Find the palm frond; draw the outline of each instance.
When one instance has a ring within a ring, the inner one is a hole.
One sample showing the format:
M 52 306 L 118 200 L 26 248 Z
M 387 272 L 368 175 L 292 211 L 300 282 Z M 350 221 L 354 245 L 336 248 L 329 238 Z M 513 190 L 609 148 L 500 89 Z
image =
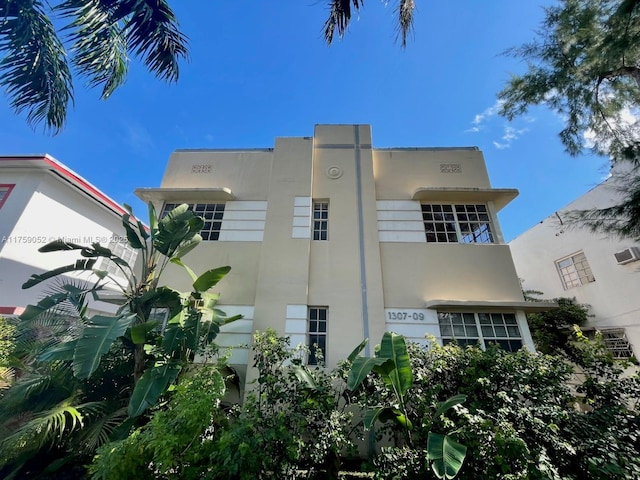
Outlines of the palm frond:
M 103 402 L 97 406 L 95 413 L 90 414 L 92 417 L 90 422 L 87 422 L 87 427 L 81 431 L 78 440 L 81 449 L 87 452 L 93 452 L 102 445 L 110 441 L 110 436 L 128 417 L 127 406 L 118 406 L 114 409 L 114 403 Z
M 177 81 L 179 74 L 179 60 L 188 58 L 187 37 L 180 32 L 178 22 L 166 0 L 99 0 L 102 5 L 112 11 L 114 20 L 124 22 L 123 32 L 126 36 L 128 49 L 143 60 L 146 67 L 159 78 L 169 81 Z
M 339 37 L 343 37 L 350 22 L 352 13 L 351 7 L 353 2 L 354 11 L 358 11 L 363 5 L 363 0 L 330 0 L 329 7 L 329 16 L 324 25 L 324 35 L 326 43 L 330 45 L 333 41 L 336 29 Z
M 47 15 L 42 0 L 24 0 L 20 1 L 0 0 L 0 86 L 4 88 L 9 98 L 11 107 L 19 114 L 26 111 L 28 124 L 33 127 L 43 122 L 47 130 L 57 133 L 61 130 L 65 122 L 68 104 L 73 101 L 72 80 L 63 44 L 56 34 L 54 27 Z
M 39 450 L 48 445 L 64 443 L 67 436 L 84 425 L 82 410 L 94 407 L 93 403 L 74 405 L 74 398 L 68 398 L 51 408 L 37 414 L 0 441 L 0 449 L 6 450 L 13 445 L 20 445 L 19 450 Z
M 413 32 L 413 16 L 416 6 L 414 0 L 400 0 L 397 8 L 399 20 L 398 29 L 398 38 L 400 36 L 402 48 L 406 47 L 408 35 Z
M 102 86 L 101 99 L 107 99 L 117 87 L 123 84 L 126 78 L 129 60 L 127 56 L 126 37 L 122 29 L 122 23 L 114 19 L 113 10 L 98 0 L 67 0 L 59 5 L 57 9 L 63 18 L 74 19 L 63 30 L 70 32 L 67 39 L 72 43 L 70 50 L 74 65 L 80 74 L 88 78 L 87 84 L 91 87 Z

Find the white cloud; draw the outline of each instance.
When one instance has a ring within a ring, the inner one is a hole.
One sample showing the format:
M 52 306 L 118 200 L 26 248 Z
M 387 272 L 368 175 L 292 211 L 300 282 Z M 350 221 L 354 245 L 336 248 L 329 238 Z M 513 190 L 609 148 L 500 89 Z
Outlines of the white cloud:
M 498 113 L 502 107 L 504 102 L 498 99 L 493 105 L 487 108 L 482 112 L 475 115 L 471 123 L 473 125 L 468 129 L 464 131 L 468 133 L 478 133 L 482 131 L 494 129 L 494 131 L 499 128 L 501 132 L 500 138 L 492 140 L 494 147 L 498 149 L 509 149 L 512 143 L 530 129 L 526 128 L 517 128 L 508 123 L 501 126 L 497 125 L 496 117 L 498 117 Z M 528 116 L 521 119 L 527 123 L 533 123 L 536 119 Z

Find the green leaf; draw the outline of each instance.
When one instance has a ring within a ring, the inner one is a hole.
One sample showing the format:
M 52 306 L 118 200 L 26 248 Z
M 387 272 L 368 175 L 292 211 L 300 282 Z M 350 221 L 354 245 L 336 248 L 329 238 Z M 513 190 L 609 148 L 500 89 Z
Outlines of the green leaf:
M 232 268 L 228 266 L 225 266 L 210 270 L 200 275 L 193 283 L 193 287 L 196 292 L 205 292 L 217 284 Z
M 395 368 L 386 375 L 383 375 L 383 379 L 387 385 L 392 387 L 398 391 L 401 396 L 404 396 L 413 383 L 413 376 L 409 357 L 404 338 L 403 336 L 390 332 L 385 332 L 383 336 L 380 348 L 376 353 L 377 358 L 393 359 Z
M 80 379 L 84 379 L 89 378 L 99 365 L 101 357 L 109 350 L 112 344 L 118 337 L 122 336 L 135 318 L 135 315 L 131 314 L 126 316 L 113 317 L 98 315 L 94 316 L 86 326 L 81 337 L 78 340 L 74 356 L 73 369 L 74 375 Z
M 185 336 L 181 326 L 176 323 L 172 324 L 169 324 L 165 330 L 163 335 L 162 346 L 163 350 L 169 355 L 171 355 L 178 350 L 181 346 L 185 338 Z
M 22 289 L 30 288 L 41 283 L 42 282 L 59 275 L 75 271 L 91 271 L 96 262 L 96 259 L 86 259 L 82 260 L 78 260 L 73 264 L 54 269 L 39 275 L 37 274 L 32 274 L 30 278 L 22 285 Z
M 134 344 L 142 344 L 146 343 L 148 333 L 155 329 L 158 325 L 158 321 L 146 321 L 148 322 L 141 323 L 131 327 L 131 339 Z
M 6 1 L 0 3 L 0 86 L 7 95 L 12 109 L 19 114 L 26 111 L 28 124 L 33 127 L 41 123 L 50 131 L 57 133 L 61 130 L 65 122 L 68 104 L 73 101 L 72 75 L 68 63 L 64 44 L 58 36 L 47 12 L 46 3 L 40 0 Z
M 37 305 L 28 305 L 20 316 L 20 320 L 27 321 L 35 318 L 44 312 L 51 309 L 67 300 L 72 294 L 71 292 L 60 292 L 45 297 L 38 302 Z
M 144 247 L 144 243 L 141 239 L 139 234 L 135 231 L 131 225 L 131 216 L 128 214 L 124 214 L 122 217 L 122 224 L 125 229 L 128 242 L 131 247 L 137 249 L 141 249 Z
M 38 360 L 43 362 L 58 361 L 69 361 L 73 360 L 74 354 L 75 349 L 77 344 L 77 339 L 72 341 L 64 342 L 48 348 L 41 353 L 38 357 Z
M 364 339 L 349 355 L 347 359 L 352 364 L 355 359 L 362 351 L 365 347 L 368 342 L 368 339 Z
M 149 407 L 154 406 L 165 392 L 168 386 L 174 382 L 181 369 L 180 365 L 176 363 L 168 363 L 147 369 L 137 382 L 131 397 L 128 408 L 129 417 L 137 417 L 146 411 Z
M 357 357 L 353 362 L 347 381 L 347 388 L 352 391 L 356 390 L 361 384 L 374 367 L 379 366 L 389 361 L 389 359 L 383 358 Z
M 60 251 L 83 250 L 86 246 L 81 245 L 59 239 L 48 243 L 38 249 L 39 252 L 46 253 Z
M 152 242 L 158 229 L 158 220 L 156 211 L 154 206 L 152 202 L 148 202 L 148 209 L 149 225 L 151 234 Z
M 317 387 L 317 385 L 311 374 L 307 368 L 300 365 L 296 365 L 292 367 L 295 374 L 298 380 L 305 385 L 308 389 L 315 390 Z
M 202 242 L 202 238 L 200 234 L 195 234 L 191 239 L 183 241 L 173 254 L 177 258 L 181 258 L 191 251 L 196 247 Z
M 436 419 L 441 416 L 445 411 L 453 407 L 453 406 L 461 404 L 466 401 L 466 395 L 462 394 L 458 394 L 449 398 L 443 402 L 438 403 L 436 411 L 434 415 Z
M 181 204 L 165 215 L 158 223 L 158 230 L 154 239 L 154 246 L 159 252 L 168 257 L 172 258 L 177 250 L 183 242 L 187 242 L 196 236 L 204 226 L 204 222 L 202 218 L 196 216 L 192 211 L 188 210 L 188 204 Z
M 432 461 L 432 468 L 437 478 L 449 480 L 454 478 L 460 470 L 466 457 L 467 447 L 455 442 L 450 436 L 429 432 L 427 446 L 427 454 L 430 461 Z

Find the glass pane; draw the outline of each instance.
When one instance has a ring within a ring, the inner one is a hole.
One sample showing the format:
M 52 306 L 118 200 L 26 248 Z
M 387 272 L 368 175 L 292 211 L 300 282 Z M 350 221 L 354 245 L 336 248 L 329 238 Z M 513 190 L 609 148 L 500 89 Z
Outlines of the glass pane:
M 520 335 L 519 328 L 516 326 L 508 326 L 507 328 L 507 332 L 509 337 L 519 337 Z
M 498 337 L 505 337 L 507 336 L 506 329 L 504 326 L 496 326 L 494 327 L 495 335 Z
M 490 326 L 483 326 L 481 327 L 482 335 L 485 337 L 493 337 L 494 335 L 493 328 Z
M 475 325 L 475 319 L 474 314 L 470 313 L 464 313 L 463 315 L 465 324 Z
M 476 326 L 470 326 L 469 324 L 466 328 L 467 336 L 470 337 L 478 337 L 478 331 Z
M 454 336 L 457 337 L 464 337 L 465 335 L 465 329 L 463 325 L 455 325 L 453 326 Z
M 452 336 L 452 330 L 451 326 L 447 325 L 440 325 L 440 328 L 441 336 Z

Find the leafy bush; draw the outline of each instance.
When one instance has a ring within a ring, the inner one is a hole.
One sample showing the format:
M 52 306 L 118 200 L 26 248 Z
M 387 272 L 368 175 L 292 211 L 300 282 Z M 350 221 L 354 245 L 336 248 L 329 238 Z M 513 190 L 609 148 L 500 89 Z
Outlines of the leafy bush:
M 209 468 L 209 458 L 215 446 L 214 441 L 220 427 L 225 421 L 219 403 L 224 394 L 224 380 L 217 367 L 210 366 L 194 366 L 179 382 L 171 399 L 165 407 L 156 411 L 148 424 L 136 430 L 124 440 L 106 444 L 99 449 L 90 470 L 95 480 L 116 480 L 129 477 L 133 471 L 139 480 L 168 478 L 199 479 Z
M 227 428 L 221 435 L 211 456 L 212 469 L 208 474 L 208 478 L 221 479 L 253 479 L 269 477 L 278 478 L 296 478 L 297 470 L 304 468 L 309 476 L 317 475 L 321 478 L 337 478 L 342 453 L 354 446 L 350 435 L 352 428 L 352 415 L 345 410 L 346 403 L 343 399 L 339 385 L 344 382 L 345 369 L 340 367 L 328 373 L 322 367 L 308 368 L 301 364 L 306 351 L 299 349 L 291 349 L 288 338 L 278 337 L 272 330 L 263 333 L 257 332 L 254 337 L 253 356 L 258 375 L 254 389 L 248 393 L 245 403 L 233 411 Z

